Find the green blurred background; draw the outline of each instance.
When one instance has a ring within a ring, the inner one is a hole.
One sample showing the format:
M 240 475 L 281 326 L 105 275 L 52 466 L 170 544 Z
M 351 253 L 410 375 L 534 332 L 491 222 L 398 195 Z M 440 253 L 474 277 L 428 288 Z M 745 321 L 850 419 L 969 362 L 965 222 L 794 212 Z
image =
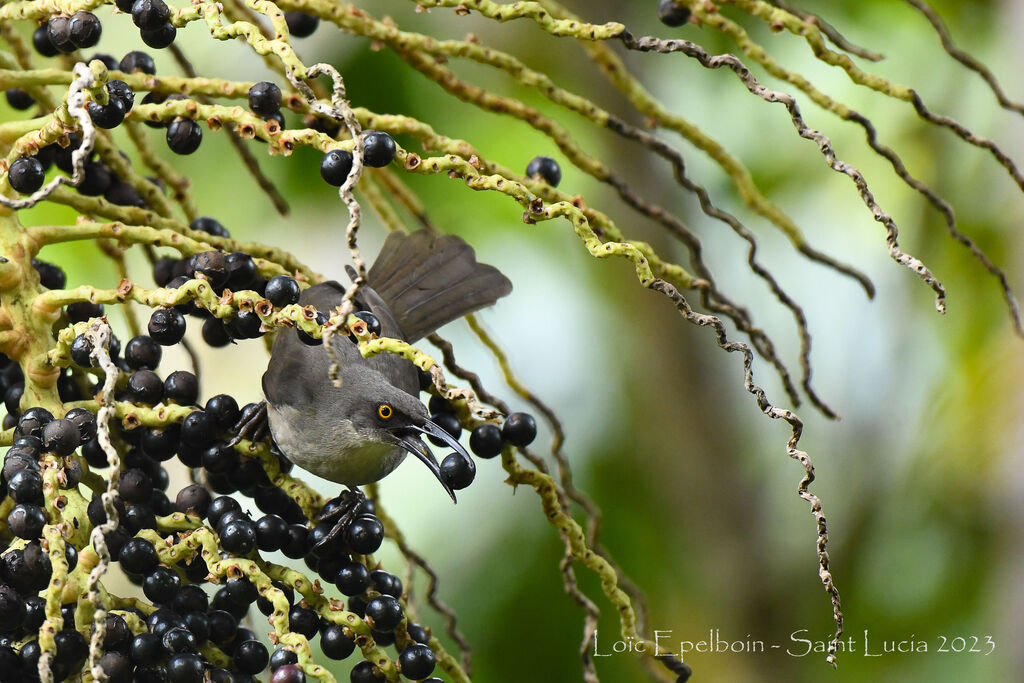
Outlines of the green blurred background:
M 640 288 L 626 262 L 593 260 L 563 220 L 525 226 L 520 208 L 505 197 L 473 192 L 443 176 L 409 178 L 437 224 L 470 240 L 484 261 L 499 265 L 515 283 L 514 294 L 481 317 L 506 348 L 520 377 L 563 417 L 577 482 L 604 510 L 603 541 L 624 569 L 650 595 L 651 627 L 672 633 L 663 643 L 703 640 L 712 629 L 724 640 L 757 640 L 782 647 L 759 654 L 689 654 L 696 681 L 1023 681 L 1021 572 L 1024 477 L 1021 472 L 1022 340 L 1014 336 L 996 281 L 946 235 L 941 218 L 864 146 L 862 131 L 800 100 L 808 124 L 829 134 L 840 157 L 862 169 L 881 205 L 898 220 L 903 248 L 924 260 L 949 288 L 949 315 L 937 315 L 928 288 L 888 258 L 883 233 L 846 178 L 827 169 L 815 145 L 796 136 L 783 107 L 753 98 L 727 70 L 708 72 L 681 55 L 627 55 L 626 62 L 668 107 L 695 122 L 746 163 L 767 195 L 797 220 L 813 245 L 869 273 L 879 290 L 871 302 L 854 283 L 798 256 L 778 232 L 743 207 L 722 171 L 670 132 L 659 134 L 684 152 L 691 176 L 759 235 L 762 260 L 805 309 L 814 336 L 815 387 L 844 418 L 832 423 L 804 405 L 805 447 L 818 469 L 814 486 L 830 522 L 832 567 L 853 645 L 833 673 L 823 659 L 789 638 L 828 639 L 833 623 L 816 572 L 815 525 L 796 488 L 803 470 L 786 455 L 787 426 L 764 417 L 742 387 L 740 357 L 717 349 L 711 332 L 685 323 L 664 298 Z M 513 492 L 496 462 L 482 462 L 476 483 L 453 506 L 423 467 L 407 464 L 381 484 L 383 502 L 442 577 L 440 595 L 455 609 L 474 650 L 475 679 L 482 681 L 578 681 L 582 614 L 561 589 L 561 542 L 528 487 Z M 841 71 L 814 62 L 804 42 L 745 19 L 749 31 L 779 60 L 876 122 L 882 142 L 900 151 L 910 170 L 954 203 L 960 224 L 1021 287 L 1020 191 L 990 156 L 917 119 L 910 106 L 853 86 Z M 370 42 L 322 26 L 314 37 L 295 42 L 303 62 L 328 61 L 341 68 L 354 104 L 423 119 L 441 133 L 470 141 L 488 158 L 520 170 L 538 153 L 563 161 L 563 189 L 611 215 L 630 238 L 649 241 L 664 255 L 685 261 L 685 253 L 659 227 L 629 211 L 611 191 L 569 166 L 552 143 L 525 125 L 462 104 Z M 207 132 L 200 153 L 174 161 L 193 180 L 202 212 L 219 218 L 237 238 L 283 245 L 321 273 L 341 278 L 346 260 L 343 205 L 317 175 L 319 154 L 303 149 L 287 159 L 262 155 L 260 162 L 291 202 L 292 215 L 280 218 L 241 167 L 223 136 Z M 868 69 L 919 90 L 925 101 L 1024 159 L 1020 116 L 1001 110 L 984 84 L 945 54 L 924 18 L 905 3 L 882 0 L 842 3 L 807 0 L 801 7 L 821 12 L 854 41 L 884 53 L 887 60 Z M 745 245 L 722 225 L 703 218 L 693 198 L 672 183 L 669 166 L 483 67 L 452 62 L 460 76 L 540 107 L 570 128 L 576 139 L 644 193 L 685 218 L 705 243 L 707 259 L 726 294 L 748 306 L 795 369 L 799 343 L 790 317 L 745 265 Z M 569 39 L 553 39 L 526 21 L 499 24 L 438 9 L 419 15 L 408 0 L 377 0 L 361 6 L 406 28 L 456 39 L 471 32 L 638 124 L 643 124 Z M 1020 68 L 1024 6 L 1009 2 L 935 2 L 959 44 L 992 66 L 1011 97 L 1024 98 Z M 203 398 L 228 390 L 242 401 L 257 400 L 265 355 L 258 341 L 202 354 Z M 179 43 L 204 75 L 255 81 L 271 75 L 245 45 L 211 41 L 204 25 L 192 24 L 179 34 Z M 655 1 L 599 1 L 570 4 L 591 21 L 622 20 L 636 34 L 684 36 L 716 52 L 738 50 L 709 28 L 666 29 L 655 19 Z M 59 246 L 42 253 L 66 267 L 70 284 L 116 285 L 116 277 L 95 247 Z M 486 386 L 520 408 L 492 361 L 460 320 L 442 332 L 453 341 L 460 363 L 481 373 Z M 127 19 L 104 10 L 103 51 L 119 55 L 140 45 Z M 578 568 L 582 585 L 603 609 L 598 646 L 608 653 L 617 637 L 617 620 L 593 576 Z M 626 654 L 599 658 L 598 671 L 606 681 L 643 680 L 640 662 Z M 865 631 L 873 654 L 884 652 L 883 641 L 925 641 L 928 653 L 864 656 Z M 780 406 L 788 402 L 771 370 L 758 358 L 754 377 Z M 385 233 L 368 210 L 360 244 L 372 257 Z M 31 211 L 26 221 L 71 221 L 75 217 L 59 207 Z M 959 635 L 983 653 L 936 652 Z M 183 355 L 170 353 L 161 370 L 188 366 Z M 160 73 L 179 73 L 168 55 L 160 54 Z M 381 558 L 393 571 L 403 565 L 388 549 Z M 138 279 L 149 281 L 135 253 Z M 770 87 L 785 88 L 754 70 Z

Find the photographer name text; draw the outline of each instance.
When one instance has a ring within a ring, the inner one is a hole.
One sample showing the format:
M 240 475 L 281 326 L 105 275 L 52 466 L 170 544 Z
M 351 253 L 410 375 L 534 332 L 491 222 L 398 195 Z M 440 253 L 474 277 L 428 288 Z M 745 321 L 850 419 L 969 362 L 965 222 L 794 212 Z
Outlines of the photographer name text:
M 625 653 L 663 655 L 681 655 L 684 660 L 688 654 L 750 654 L 778 651 L 792 657 L 800 657 L 828 651 L 829 639 L 815 639 L 809 636 L 809 629 L 798 629 L 789 634 L 788 639 L 782 642 L 767 641 L 753 638 L 750 634 L 738 639 L 723 637 L 719 629 L 713 628 L 698 640 L 686 639 L 676 640 L 672 630 L 654 630 L 652 640 L 628 639 L 602 643 L 596 631 L 593 640 L 593 657 L 604 657 Z M 912 634 L 905 638 L 875 637 L 865 628 L 861 637 L 848 636 L 837 643 L 837 653 L 854 653 L 866 657 L 881 657 L 889 655 L 934 653 L 988 656 L 996 650 L 996 643 L 992 635 L 936 635 L 925 638 Z

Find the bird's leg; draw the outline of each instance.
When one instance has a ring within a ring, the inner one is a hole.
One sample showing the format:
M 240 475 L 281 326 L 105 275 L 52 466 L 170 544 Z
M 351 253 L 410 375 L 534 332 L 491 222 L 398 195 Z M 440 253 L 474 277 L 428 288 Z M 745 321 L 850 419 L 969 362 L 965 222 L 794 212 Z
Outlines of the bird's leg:
M 367 497 L 359 489 L 350 487 L 331 502 L 337 502 L 330 509 L 317 516 L 315 521 L 322 522 L 336 520 L 332 529 L 314 548 L 314 550 L 324 547 L 331 542 L 348 527 L 359 514 Z
M 245 409 L 237 423 L 233 426 L 232 431 L 236 434 L 227 446 L 232 447 L 244 439 L 254 442 L 259 441 L 266 437 L 269 432 L 266 401 L 262 401 Z

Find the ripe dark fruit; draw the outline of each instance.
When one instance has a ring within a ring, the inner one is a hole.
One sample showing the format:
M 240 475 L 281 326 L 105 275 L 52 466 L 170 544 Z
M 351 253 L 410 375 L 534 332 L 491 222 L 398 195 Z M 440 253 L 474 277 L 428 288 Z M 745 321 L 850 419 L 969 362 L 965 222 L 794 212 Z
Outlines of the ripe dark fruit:
M 280 110 L 282 102 L 282 94 L 280 88 L 274 83 L 267 81 L 262 81 L 253 85 L 248 92 L 248 101 L 250 109 L 256 114 L 263 117 L 271 116 Z
M 376 675 L 374 666 L 371 662 L 363 660 L 356 664 L 350 672 L 350 679 L 351 683 L 379 683 L 385 679 Z
M 131 11 L 132 19 L 136 26 L 144 30 L 148 29 L 150 30 L 159 28 L 169 20 L 170 16 L 170 11 L 164 0 L 137 0 L 132 4 Z
M 410 638 L 414 641 L 428 646 L 431 636 L 430 629 L 414 622 L 407 625 L 407 632 Z
M 264 295 L 275 307 L 279 308 L 291 304 L 298 303 L 301 291 L 298 284 L 293 277 L 282 275 L 278 275 L 271 278 L 267 283 Z
M 254 675 L 259 673 L 265 669 L 269 661 L 269 654 L 266 647 L 260 642 L 256 640 L 248 640 L 238 644 L 235 650 L 233 659 L 234 663 L 240 672 L 249 675 Z
M 315 338 L 307 334 L 301 329 L 296 329 L 299 340 L 306 345 L 313 346 L 321 345 L 323 343 L 322 338 Z M 327 323 L 328 317 L 322 313 L 318 312 L 315 319 L 316 324 L 321 325 L 321 326 Z
M 270 679 L 270 683 L 305 683 L 306 680 L 304 672 L 297 666 L 293 664 L 281 666 L 275 670 Z
M 372 599 L 367 603 L 365 612 L 367 620 L 371 622 L 372 628 L 379 631 L 391 631 L 399 625 L 403 617 L 403 610 L 399 601 L 391 596 L 383 595 Z
M 383 526 L 378 518 L 365 516 L 356 519 L 349 526 L 345 535 L 347 544 L 353 552 L 360 554 L 369 554 L 375 552 L 383 542 L 384 534 Z
M 167 23 L 155 29 L 145 29 L 140 32 L 141 37 L 144 43 L 148 46 L 155 49 L 162 49 L 170 46 L 174 41 L 176 37 L 177 31 L 176 27 L 169 23 Z
M 88 302 L 76 302 L 67 306 L 65 310 L 70 321 L 74 323 L 87 321 L 92 318 L 102 317 L 104 309 L 102 304 L 95 304 Z
M 143 583 L 143 590 L 146 597 L 155 603 L 170 603 L 181 586 L 181 580 L 177 574 L 169 568 L 158 566 L 147 575 Z
M 319 18 L 299 12 L 291 11 L 285 13 L 285 19 L 289 29 L 289 33 L 294 37 L 304 38 L 313 34 L 319 25 Z
M 95 438 L 97 433 L 96 416 L 88 410 L 83 408 L 74 408 L 66 414 L 65 418 L 74 424 L 78 430 L 80 438 L 83 443 Z
M 678 27 L 687 23 L 691 16 L 691 10 L 676 0 L 660 0 L 657 11 L 659 20 L 664 24 L 670 27 Z
M 552 158 L 545 156 L 536 156 L 528 165 L 526 171 L 526 176 L 532 178 L 540 178 L 553 187 L 557 187 L 561 179 L 561 171 L 557 162 Z
M 125 347 L 124 358 L 129 367 L 133 369 L 155 369 L 159 364 L 162 354 L 161 346 L 151 338 L 145 335 L 139 335 L 130 339 Z
M 102 33 L 102 26 L 100 20 L 93 13 L 86 11 L 77 11 L 70 19 L 69 24 L 70 40 L 76 49 L 87 49 L 93 47 L 98 43 Z
M 77 188 L 79 193 L 85 196 L 100 196 L 105 194 L 109 191 L 113 179 L 109 170 L 102 163 L 94 161 L 86 161 L 83 165 L 83 178 Z
M 154 546 L 148 540 L 136 537 L 129 540 L 121 550 L 120 561 L 124 570 L 138 574 L 148 574 L 160 563 Z
M 221 251 L 208 251 L 191 256 L 187 264 L 195 273 L 201 273 L 215 289 L 220 289 L 227 282 L 229 275 L 227 256 Z
M 36 259 L 32 259 L 32 264 L 34 268 L 39 276 L 41 285 L 48 289 L 62 289 L 66 284 L 66 276 L 64 272 L 60 267 L 50 263 Z
M 181 512 L 191 512 L 201 517 L 205 517 L 211 502 L 211 498 L 210 494 L 205 487 L 199 484 L 193 484 L 182 489 L 178 492 L 175 502 L 175 508 Z
M 121 497 L 126 501 L 132 503 L 144 503 L 149 499 L 153 492 L 152 481 L 149 476 L 140 469 L 133 468 L 122 473 L 118 485 L 118 491 Z
M 141 51 L 133 51 L 126 54 L 122 59 L 120 63 L 120 70 L 126 73 L 132 73 L 136 71 L 151 75 L 155 75 L 156 71 L 155 64 L 151 56 Z
M 537 430 L 535 418 L 526 413 L 519 412 L 508 415 L 502 428 L 502 435 L 505 441 L 517 447 L 524 447 L 530 444 L 536 436 Z
M 10 166 L 8 179 L 12 188 L 16 191 L 23 194 L 31 194 L 41 188 L 45 178 L 45 172 L 38 158 L 22 156 L 15 160 Z
M 379 168 L 386 166 L 392 162 L 395 156 L 397 149 L 395 142 L 391 136 L 385 132 L 375 131 L 369 131 L 364 138 L 364 162 L 367 166 Z
M 336 574 L 335 583 L 339 590 L 344 594 L 350 596 L 362 594 L 366 589 L 370 587 L 371 583 L 369 570 L 362 563 L 354 562 L 348 562 L 341 567 Z
M 382 333 L 382 326 L 378 318 L 374 314 L 369 311 L 356 311 L 353 315 L 366 323 L 368 330 L 370 333 L 379 337 Z
M 402 675 L 411 680 L 422 680 L 431 674 L 435 668 L 436 660 L 434 653 L 427 645 L 416 643 L 404 648 L 399 657 L 399 664 Z
M 339 187 L 343 185 L 345 181 L 352 169 L 353 163 L 353 157 L 351 153 L 347 151 L 339 149 L 335 149 L 326 153 L 321 162 L 320 173 L 325 182 L 333 186 Z
M 108 105 L 100 105 L 93 101 L 90 101 L 87 106 L 88 112 L 90 117 L 95 124 L 101 128 L 107 129 L 111 129 L 116 127 L 122 123 L 125 117 L 126 113 L 124 102 L 119 99 L 110 98 Z
M 46 424 L 42 430 L 42 440 L 44 449 L 49 452 L 53 452 L 62 457 L 70 455 L 79 446 L 81 437 L 77 425 L 66 419 L 56 419 Z
M 99 666 L 106 675 L 109 683 L 130 683 L 132 680 L 132 674 L 133 666 L 128 656 L 119 652 L 113 651 L 107 651 L 101 656 L 99 662 Z
M 124 104 L 124 108 L 126 112 L 131 110 L 134 104 L 135 98 L 135 92 L 123 81 L 114 79 L 107 82 L 106 88 L 110 97 L 119 100 Z
M 152 405 L 160 402 L 163 394 L 163 383 L 157 375 L 152 370 L 138 370 L 129 377 L 127 387 L 129 396 L 133 402 L 146 405 Z
M 442 412 L 431 415 L 431 420 L 453 437 L 457 439 L 461 433 L 461 426 L 459 420 L 454 414 L 447 412 Z M 432 435 L 428 437 L 431 442 L 438 446 L 446 446 L 447 442 L 438 437 Z
M 186 444 L 197 447 L 205 447 L 212 443 L 215 437 L 216 429 L 216 423 L 213 417 L 200 409 L 189 414 L 182 422 L 181 437 Z
M 275 514 L 268 514 L 258 520 L 255 527 L 259 549 L 267 552 L 271 552 L 281 549 L 287 540 L 288 528 L 287 522 L 281 517 Z
M 209 399 L 206 404 L 205 409 L 207 413 L 213 416 L 218 427 L 226 429 L 234 425 L 238 420 L 240 416 L 240 411 L 237 403 L 234 398 L 226 394 L 220 394 Z
M 254 525 L 249 520 L 237 519 L 227 523 L 219 532 L 222 546 L 226 551 L 236 555 L 245 556 L 252 552 L 257 546 L 257 538 Z
M 178 310 L 174 308 L 158 308 L 151 315 L 147 330 L 151 338 L 162 346 L 172 346 L 180 342 L 184 336 L 186 329 L 186 323 L 184 315 Z
M 304 635 L 307 639 L 311 639 L 319 632 L 320 626 L 320 619 L 314 610 L 298 606 L 294 606 L 289 613 L 289 626 L 291 631 Z
M 32 540 L 40 538 L 43 528 L 46 523 L 46 517 L 41 507 L 32 505 L 20 504 L 12 509 L 7 518 L 7 522 L 10 530 L 15 536 L 27 540 Z M 0 623 L 11 623 L 3 616 L 2 596 L 0 594 Z
M 204 667 L 202 659 L 197 654 L 187 653 L 174 655 L 168 662 L 166 668 L 167 682 L 172 683 L 202 683 L 204 679 Z M 147 680 L 144 675 L 143 680 Z
M 71 21 L 69 17 L 61 16 L 55 16 L 50 18 L 47 24 L 47 34 L 50 42 L 58 52 L 66 54 L 73 52 L 76 48 L 71 39 Z
M 370 575 L 372 583 L 373 589 L 382 594 L 391 596 L 397 598 L 401 597 L 403 590 L 402 581 L 395 575 L 383 570 L 374 570 Z
M 343 660 L 353 653 L 355 646 L 354 640 L 345 634 L 342 626 L 334 624 L 325 627 L 322 631 L 320 637 L 320 645 L 324 654 L 331 659 L 338 660 Z
M 202 140 L 202 131 L 198 123 L 189 119 L 179 119 L 172 122 L 168 127 L 166 137 L 168 146 L 172 152 L 181 155 L 193 154 L 198 148 Z
M 53 57 L 60 53 L 49 38 L 47 25 L 42 25 L 35 30 L 32 37 L 33 45 L 37 52 L 44 57 Z
M 200 216 L 190 223 L 190 229 L 205 232 L 212 235 L 222 237 L 230 237 L 229 233 L 219 221 L 211 217 L 205 216 Z
M 469 442 L 470 448 L 473 453 L 479 457 L 486 459 L 492 458 L 500 454 L 502 447 L 502 437 L 500 428 L 496 425 L 492 423 L 485 423 L 474 428 L 471 434 Z
M 460 490 L 469 486 L 475 478 L 475 467 L 470 459 L 464 457 L 458 453 L 452 453 L 445 457 L 440 466 L 441 478 L 454 490 Z
M 199 388 L 197 378 L 193 373 L 186 371 L 175 371 L 168 376 L 164 383 L 164 393 L 165 397 L 180 405 L 191 405 L 195 403 L 198 397 Z
M 210 346 L 214 348 L 220 348 L 226 346 L 231 343 L 232 339 L 225 326 L 222 321 L 216 318 L 209 318 L 204 323 L 202 329 L 202 336 L 204 341 Z
M 19 110 L 28 110 L 36 101 L 24 90 L 20 88 L 11 88 L 5 91 L 5 97 L 9 105 L 13 108 Z

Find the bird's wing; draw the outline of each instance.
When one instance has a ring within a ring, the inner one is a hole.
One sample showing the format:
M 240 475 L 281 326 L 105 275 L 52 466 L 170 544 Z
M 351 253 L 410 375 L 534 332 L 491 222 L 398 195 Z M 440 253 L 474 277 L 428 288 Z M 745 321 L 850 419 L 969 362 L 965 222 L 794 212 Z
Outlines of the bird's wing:
M 274 342 L 271 359 L 262 381 L 265 396 L 272 405 L 299 405 L 306 402 L 325 400 L 323 393 L 332 387 L 329 377 L 330 359 L 322 346 L 310 346 L 301 342 L 293 329 L 281 329 Z M 336 335 L 332 342 L 341 370 L 341 378 L 344 383 L 347 368 L 368 367 L 377 370 L 393 385 L 404 390 L 414 396 L 418 395 L 418 377 L 415 367 L 408 361 L 391 353 L 383 353 L 365 360 L 347 336 Z M 362 287 L 355 298 L 356 310 L 370 310 L 381 321 L 383 336 L 402 338 L 402 331 L 381 298 L 369 287 Z M 326 315 L 342 301 L 345 290 L 338 282 L 328 281 L 309 288 L 302 293 L 300 305 L 311 305 Z
M 409 234 L 394 231 L 389 235 L 376 261 L 369 271 L 368 280 L 373 289 L 384 301 L 403 331 L 407 340 L 413 342 L 431 333 L 442 325 L 493 303 L 511 292 L 512 284 L 494 267 L 476 262 L 474 250 L 460 238 L 453 235 L 436 236 L 422 230 Z

